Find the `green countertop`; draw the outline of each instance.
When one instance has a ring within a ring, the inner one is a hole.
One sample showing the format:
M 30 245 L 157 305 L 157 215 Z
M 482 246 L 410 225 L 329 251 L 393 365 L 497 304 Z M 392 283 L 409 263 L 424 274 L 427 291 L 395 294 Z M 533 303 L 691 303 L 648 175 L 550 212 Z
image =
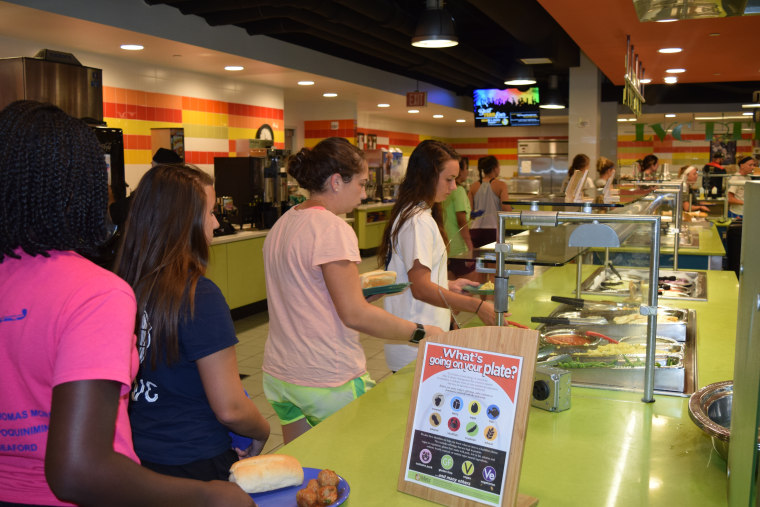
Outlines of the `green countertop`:
M 572 387 L 571 410 L 556 414 L 531 407 L 519 491 L 540 500 L 539 505 L 559 506 L 727 505 L 726 463 L 712 448 L 710 439 L 691 422 L 688 413 L 688 398 L 656 395 L 656 403 L 645 404 L 640 401 L 641 393 Z M 348 506 L 431 505 L 426 501 L 396 491 L 414 370 L 408 366 L 298 439 L 282 448 L 280 452 L 297 457 L 303 466 L 333 469 L 345 477 L 351 487 Z M 733 272 L 707 271 L 709 302 L 688 302 L 688 306 L 697 310 L 698 386 L 732 378 L 737 307 L 738 283 Z M 550 301 L 550 295 L 571 295 L 575 277 L 575 265 L 550 269 L 518 291 L 516 301 L 510 305 L 510 319 L 528 324 L 532 315 L 548 315 L 557 304 Z M 596 267 L 584 266 L 584 277 Z M 687 306 L 669 301 L 670 306 Z
M 690 246 L 679 248 L 679 256 L 683 255 L 706 256 L 724 256 L 726 252 L 720 237 L 720 234 L 715 225 L 711 223 L 709 227 L 701 227 L 698 229 L 699 235 L 699 246 L 695 248 Z M 610 252 L 649 253 L 650 249 L 649 246 L 623 246 L 616 248 L 610 248 Z M 673 254 L 673 246 L 661 246 L 660 251 L 661 254 Z M 591 250 L 598 251 L 604 249 L 594 248 Z

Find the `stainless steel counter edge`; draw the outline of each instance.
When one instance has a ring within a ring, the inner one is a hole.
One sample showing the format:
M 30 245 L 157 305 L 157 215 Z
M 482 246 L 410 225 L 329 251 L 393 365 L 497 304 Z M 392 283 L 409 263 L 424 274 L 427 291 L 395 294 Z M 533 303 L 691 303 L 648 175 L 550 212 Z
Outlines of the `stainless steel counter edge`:
M 224 236 L 214 237 L 211 242 L 212 245 L 224 244 L 239 241 L 253 239 L 266 236 L 270 230 L 266 230 L 247 230 L 239 231 L 235 234 L 228 235 Z

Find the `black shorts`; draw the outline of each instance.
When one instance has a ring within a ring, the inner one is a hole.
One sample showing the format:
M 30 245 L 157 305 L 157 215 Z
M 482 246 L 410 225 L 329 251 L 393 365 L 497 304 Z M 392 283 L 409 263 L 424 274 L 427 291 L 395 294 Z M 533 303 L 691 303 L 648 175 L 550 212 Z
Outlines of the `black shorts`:
M 232 464 L 239 460 L 237 453 L 232 448 L 217 456 L 181 465 L 169 465 L 159 464 L 141 460 L 142 465 L 149 469 L 161 474 L 177 477 L 194 479 L 206 481 L 217 480 L 222 480 L 227 481 L 229 477 L 229 470 Z
M 474 247 L 477 248 L 490 243 L 494 243 L 497 238 L 496 229 L 470 229 L 470 234 L 472 242 Z
M 475 270 L 475 260 L 461 259 L 454 258 L 452 259 L 448 259 L 448 269 L 457 279 L 472 272 Z

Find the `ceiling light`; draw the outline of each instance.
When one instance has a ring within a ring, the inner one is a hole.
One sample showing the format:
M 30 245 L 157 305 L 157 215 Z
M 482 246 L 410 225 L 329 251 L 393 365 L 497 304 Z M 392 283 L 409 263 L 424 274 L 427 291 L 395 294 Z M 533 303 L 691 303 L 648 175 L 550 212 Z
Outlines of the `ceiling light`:
M 390 104 L 384 103 L 381 103 L 377 104 L 377 107 L 382 108 L 389 108 L 390 106 Z
M 337 97 L 338 95 L 337 93 L 329 92 L 325 92 L 327 93 L 323 93 L 323 97 L 329 97 L 327 98 Z
M 121 49 L 131 51 L 139 51 L 144 49 L 144 46 L 136 44 L 122 44 L 120 47 Z
M 668 76 L 664 78 L 664 82 L 667 84 L 673 84 L 677 83 L 678 80 L 676 76 Z
M 648 84 L 652 82 L 652 79 L 650 78 L 644 78 L 639 80 L 639 82 L 642 84 Z
M 459 123 L 464 123 L 467 121 L 464 119 L 457 119 L 456 122 Z
M 745 109 L 750 108 L 760 108 L 760 103 L 755 103 L 751 104 L 742 104 L 742 106 L 741 107 Z
M 520 60 L 523 64 L 530 65 L 550 64 L 553 63 L 551 59 L 544 57 L 539 57 L 537 58 L 521 58 Z
M 539 108 L 548 109 L 555 109 L 553 110 L 565 109 L 566 106 L 561 104 L 541 104 L 540 103 Z
M 674 48 L 662 48 L 657 51 L 660 53 L 665 54 L 669 54 L 678 53 L 682 52 L 682 48 L 672 47 Z
M 313 81 L 308 80 L 304 80 L 302 81 L 298 81 L 297 84 L 301 86 L 310 86 L 315 84 L 315 82 Z
M 626 121 L 631 122 L 636 122 L 637 120 L 637 118 L 630 118 Z
M 442 118 L 445 116 L 441 114 L 435 114 L 434 113 L 433 118 Z
M 753 113 L 751 112 L 746 112 L 742 113 L 742 116 L 753 116 Z
M 505 84 L 513 86 L 524 86 L 534 84 L 536 83 L 536 81 L 531 79 L 513 79 L 505 81 Z
M 506 76 L 505 84 L 513 86 L 522 86 L 531 85 L 536 83 L 532 68 L 524 65 L 514 64 L 509 68 L 507 78 Z
M 672 74 L 683 73 L 687 70 L 686 69 L 680 68 L 674 68 L 672 69 L 668 69 L 667 68 L 666 73 Z
M 619 118 L 618 117 L 617 122 L 625 122 L 628 120 L 625 118 Z
M 656 20 L 656 22 L 660 23 L 664 23 L 675 22 L 679 20 L 675 18 L 668 18 L 664 19 Z
M 443 0 L 426 0 L 426 9 L 421 15 L 417 25 L 415 31 L 411 44 L 416 47 L 427 48 L 441 48 L 450 47 L 458 45 L 458 39 L 456 32 L 454 20 L 450 14 L 443 7 Z
M 666 119 L 667 118 L 671 118 L 676 117 L 676 114 L 672 114 L 673 113 L 669 114 L 665 114 Z
M 698 120 L 718 120 L 739 119 L 746 119 L 742 116 L 741 116 L 735 115 L 737 116 L 712 116 L 696 117 L 693 119 Z
M 224 70 L 231 71 L 241 71 L 245 68 L 243 66 L 229 65 L 231 66 L 226 66 L 225 65 Z
M 409 112 L 407 113 L 412 114 L 416 114 L 420 112 L 418 109 L 411 109 L 407 111 Z

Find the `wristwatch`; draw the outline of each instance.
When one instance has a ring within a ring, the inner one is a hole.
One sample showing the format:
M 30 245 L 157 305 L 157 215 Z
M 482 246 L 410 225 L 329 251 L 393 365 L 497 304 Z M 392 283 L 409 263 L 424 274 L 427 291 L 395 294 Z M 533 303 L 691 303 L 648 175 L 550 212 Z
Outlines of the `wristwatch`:
M 415 344 L 419 343 L 425 336 L 426 332 L 424 326 L 418 323 L 415 325 L 417 326 L 413 333 L 409 342 Z

